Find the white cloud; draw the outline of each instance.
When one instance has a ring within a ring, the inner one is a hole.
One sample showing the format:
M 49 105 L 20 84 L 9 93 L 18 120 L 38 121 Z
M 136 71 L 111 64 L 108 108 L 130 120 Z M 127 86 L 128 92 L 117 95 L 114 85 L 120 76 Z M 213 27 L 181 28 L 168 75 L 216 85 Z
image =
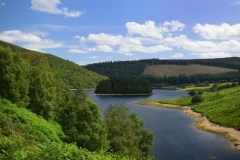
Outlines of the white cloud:
M 198 55 L 202 58 L 222 58 L 229 57 L 233 56 L 229 53 L 221 52 L 208 52 L 204 53 L 193 53 L 190 55 Z
M 127 31 L 128 29 L 128 34 L 132 35 L 133 34 L 139 34 L 144 37 L 148 37 L 161 38 L 163 37 L 162 33 L 163 31 L 161 26 L 157 27 L 155 26 L 155 22 L 151 21 L 147 21 L 147 22 L 144 23 L 146 24 L 139 24 L 135 22 L 130 22 L 126 23 Z
M 122 43 L 123 36 L 119 35 L 116 36 L 103 33 L 99 33 L 101 34 L 89 34 L 87 40 L 94 43 L 98 44 L 107 45 L 113 46 L 118 45 Z
M 240 51 L 240 42 L 236 41 L 237 40 L 222 41 L 218 42 L 210 41 L 201 41 L 188 39 L 187 36 L 183 35 L 179 35 L 181 36 L 173 37 L 169 37 L 161 41 L 167 46 L 169 45 L 169 46 L 181 48 L 191 52 L 235 52 Z
M 69 13 L 68 8 L 64 7 L 63 8 L 63 9 L 58 8 L 58 5 L 61 3 L 60 0 L 31 0 L 31 3 L 32 5 L 30 9 L 33 9 L 34 10 L 43 12 L 53 14 L 61 14 L 68 18 L 69 17 L 74 17 L 72 18 L 78 17 L 83 14 L 84 14 L 84 12 L 76 11 L 70 11 Z
M 106 45 L 99 45 L 97 46 L 92 48 L 88 48 L 88 51 L 92 51 L 97 52 L 95 51 L 104 52 L 113 52 L 113 50 L 110 46 Z
M 9 31 L 4 31 L 1 33 L 0 34 L 0 39 L 7 42 L 12 43 L 17 42 L 21 43 L 23 47 L 33 50 L 40 51 L 41 49 L 48 48 L 58 48 L 62 46 L 62 44 L 58 43 L 56 43 L 50 39 L 42 38 L 39 36 L 32 33 L 29 33 L 23 32 L 19 30 L 7 30 Z
M 68 52 L 73 53 L 84 54 L 88 53 L 88 51 L 76 49 L 69 49 Z
M 185 28 L 185 24 L 179 22 L 175 20 L 174 21 L 168 22 L 164 22 L 163 26 L 163 30 L 166 32 L 175 31 L 181 31 Z
M 207 24 L 203 25 L 198 24 L 193 27 L 194 32 L 200 35 L 206 39 L 201 40 L 197 39 L 190 39 L 185 35 L 181 33 L 174 37 L 177 33 L 172 34 L 172 32 L 181 31 L 185 28 L 185 24 L 176 21 L 164 22 L 162 25 L 156 26 L 154 21 L 149 21 L 144 24 L 139 24 L 135 22 L 130 22 L 126 23 L 127 32 L 127 36 L 119 35 L 113 35 L 105 33 L 94 34 L 90 34 L 86 37 L 78 36 L 74 36 L 82 42 L 82 40 L 85 44 L 81 43 L 85 51 L 90 52 L 110 52 L 123 54 L 127 56 L 132 56 L 137 53 L 157 53 L 169 51 L 173 51 L 173 53 L 175 49 L 182 49 L 189 53 L 196 53 L 203 58 L 218 57 L 228 57 L 235 54 L 240 51 L 240 40 L 236 37 L 240 36 L 240 24 L 230 26 L 229 24 L 223 24 L 219 26 Z M 176 53 L 171 56 L 174 58 L 180 58 L 185 56 L 181 53 Z
M 81 37 L 77 35 L 78 36 L 73 37 L 77 39 L 78 39 L 82 42 L 85 42 L 85 39 L 82 35 Z
M 197 24 L 193 27 L 194 31 L 194 32 L 198 34 L 204 38 L 209 40 L 212 39 L 226 40 L 231 39 L 240 39 L 240 25 L 239 23 L 231 26 L 232 25 L 226 24 L 228 23 L 224 23 L 218 26 L 217 25 L 205 24 L 206 25 Z
M 175 20 L 176 21 L 166 22 L 165 22 L 161 25 L 157 26 L 156 27 L 155 22 L 151 21 L 146 21 L 145 24 L 139 24 L 135 22 L 130 22 L 126 23 L 127 31 L 128 29 L 128 34 L 132 35 L 134 34 L 138 34 L 144 37 L 161 38 L 163 38 L 163 33 L 166 32 L 182 31 L 185 26 L 185 24 L 179 22 Z
M 171 56 L 174 58 L 182 58 L 183 56 L 183 54 L 179 53 L 175 53 L 175 54 Z

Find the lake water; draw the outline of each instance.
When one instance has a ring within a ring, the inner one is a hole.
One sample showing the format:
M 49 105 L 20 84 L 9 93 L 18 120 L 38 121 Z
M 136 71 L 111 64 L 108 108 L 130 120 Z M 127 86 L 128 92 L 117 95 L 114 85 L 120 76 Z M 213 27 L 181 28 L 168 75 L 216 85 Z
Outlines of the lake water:
M 132 112 L 136 112 L 145 122 L 146 127 L 155 133 L 155 140 L 154 151 L 153 153 L 156 159 L 163 160 L 209 160 L 213 155 L 218 160 L 240 160 L 240 151 L 236 150 L 232 148 L 230 142 L 224 138 L 218 135 L 210 133 L 200 130 L 193 126 L 195 122 L 192 118 L 186 115 L 181 110 L 158 108 L 149 106 L 133 104 L 131 103 L 140 101 L 144 99 L 153 99 L 157 100 L 161 99 L 181 97 L 187 95 L 187 92 L 179 92 L 174 90 L 170 90 L 154 89 L 153 92 L 154 94 L 150 96 L 140 96 L 126 97 L 104 96 L 97 96 L 91 95 L 95 92 L 92 90 L 86 91 L 94 102 L 98 104 L 103 114 L 107 107 L 111 104 L 119 104 L 123 102 L 129 109 Z

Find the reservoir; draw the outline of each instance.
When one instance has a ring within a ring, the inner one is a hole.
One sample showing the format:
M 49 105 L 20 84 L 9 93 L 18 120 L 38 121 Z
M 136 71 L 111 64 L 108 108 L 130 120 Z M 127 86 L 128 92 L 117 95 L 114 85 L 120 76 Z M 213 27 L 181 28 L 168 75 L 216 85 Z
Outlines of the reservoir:
M 188 95 L 187 92 L 181 92 L 173 90 L 153 89 L 153 95 L 149 96 L 127 96 L 129 97 L 121 96 L 93 96 L 94 90 L 90 90 L 86 91 L 91 99 L 98 104 L 102 113 L 104 113 L 105 109 L 111 104 L 118 104 L 123 103 L 129 108 L 130 112 L 136 112 L 145 122 L 145 126 L 149 129 L 155 133 L 155 141 L 153 154 L 156 159 L 163 160 L 209 160 L 214 157 L 218 160 L 240 160 L 240 151 L 236 150 L 231 147 L 231 143 L 226 139 L 219 135 L 200 130 L 194 126 L 194 119 L 186 115 L 183 111 L 174 109 L 167 109 L 135 104 L 132 102 L 138 102 L 145 99 L 152 99 L 156 100 L 186 96 Z

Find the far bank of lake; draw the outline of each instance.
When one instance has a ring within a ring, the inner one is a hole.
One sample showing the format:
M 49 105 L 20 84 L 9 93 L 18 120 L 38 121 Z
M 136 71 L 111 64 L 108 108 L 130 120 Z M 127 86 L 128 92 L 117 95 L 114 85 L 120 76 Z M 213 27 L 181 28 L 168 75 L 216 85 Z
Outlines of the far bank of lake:
M 90 90 L 86 91 L 91 99 L 100 106 L 103 115 L 105 110 L 111 103 L 116 104 L 124 103 L 128 107 L 131 112 L 135 112 L 139 114 L 139 116 L 145 120 L 146 127 L 153 131 L 155 134 L 154 156 L 158 159 L 182 159 L 186 160 L 199 159 L 204 159 L 209 160 L 213 155 L 218 160 L 226 160 L 224 159 L 239 160 L 240 158 L 240 152 L 236 150 L 231 147 L 231 143 L 226 139 L 219 135 L 203 131 L 198 129 L 194 127 L 195 121 L 194 119 L 188 116 L 180 110 L 172 109 L 160 108 L 148 106 L 143 105 L 133 104 L 133 102 L 138 102 L 144 100 L 150 99 L 155 100 L 172 98 L 176 98 L 189 95 L 185 92 L 180 92 L 173 90 L 153 89 L 153 94 L 149 96 L 93 96 L 94 90 Z

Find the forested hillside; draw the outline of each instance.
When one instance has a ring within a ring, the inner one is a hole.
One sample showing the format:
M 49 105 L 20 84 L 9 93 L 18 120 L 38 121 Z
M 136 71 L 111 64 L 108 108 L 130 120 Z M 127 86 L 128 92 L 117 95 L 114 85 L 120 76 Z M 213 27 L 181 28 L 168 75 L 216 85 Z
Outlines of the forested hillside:
M 87 93 L 81 88 L 77 88 L 74 92 L 70 90 L 69 85 L 64 82 L 52 69 L 46 55 L 42 53 L 26 50 L 7 43 L 0 46 L 0 143 L 0 159 L 5 159 L 18 160 L 25 159 L 29 160 L 46 159 L 109 159 L 153 159 L 152 152 L 153 148 L 154 136 L 152 132 L 145 128 L 143 120 L 136 113 L 130 113 L 123 104 L 119 107 L 116 105 L 110 105 L 104 120 L 98 106 L 91 100 L 87 97 Z M 126 125 L 129 128 L 125 128 L 126 134 L 116 133 L 115 130 L 122 130 Z M 114 129 L 110 121 L 114 121 Z M 118 114 L 124 116 L 110 116 Z M 116 142 L 115 134 L 118 137 Z
M 67 84 L 72 88 L 79 88 L 77 87 L 86 88 L 96 88 L 97 84 L 102 80 L 104 80 L 109 79 L 105 76 L 103 76 L 96 73 L 78 65 L 70 61 L 62 59 L 56 56 L 49 54 L 45 54 L 45 55 L 47 58 L 50 65 L 52 71 L 60 78 Z
M 25 49 L 21 47 L 5 42 L 0 40 L 0 46 L 11 49 L 14 53 L 15 52 L 22 54 L 34 55 L 35 54 L 40 54 L 45 57 L 48 63 L 49 64 L 45 64 L 50 67 L 50 71 L 54 73 L 57 78 L 59 78 L 63 80 L 69 87 L 70 88 L 80 88 L 78 87 L 85 88 L 94 88 L 97 86 L 98 82 L 108 78 L 105 76 L 103 76 L 89 70 L 88 70 L 81 66 L 70 61 L 62 59 L 56 56 L 49 54 L 42 53 Z M 26 57 L 31 59 L 31 56 Z
M 229 58 L 203 59 L 181 60 L 169 60 L 151 59 L 135 61 L 126 61 L 108 62 L 96 63 L 85 66 L 88 69 L 111 78 L 117 78 L 136 77 L 145 79 L 149 81 L 154 86 L 175 85 L 179 85 L 191 83 L 202 83 L 206 81 L 210 82 L 225 81 L 238 81 L 240 78 L 239 69 L 240 71 L 240 58 L 236 57 Z

